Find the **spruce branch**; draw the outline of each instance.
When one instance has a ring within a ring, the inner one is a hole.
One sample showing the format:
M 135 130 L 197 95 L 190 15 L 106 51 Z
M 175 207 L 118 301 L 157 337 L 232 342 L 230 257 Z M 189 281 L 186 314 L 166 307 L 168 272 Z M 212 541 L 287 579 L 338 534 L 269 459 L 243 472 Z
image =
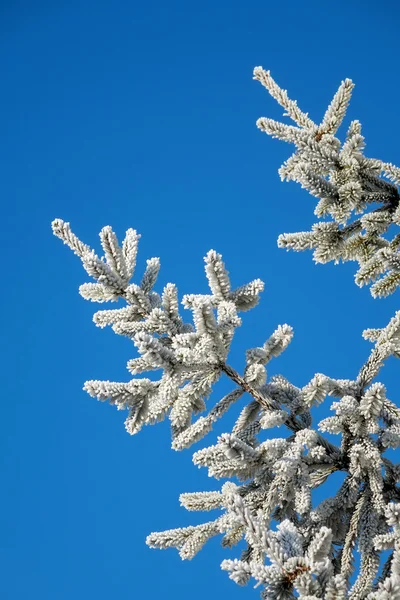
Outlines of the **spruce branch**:
M 310 232 L 284 233 L 278 237 L 278 247 L 299 251 L 307 249 L 314 249 L 314 259 L 317 263 L 357 261 L 360 266 L 354 278 L 358 286 L 367 285 L 380 277 L 370 288 L 373 298 L 385 297 L 395 292 L 400 285 L 400 260 L 396 241 L 383 237 L 392 225 L 398 226 L 400 222 L 399 167 L 363 156 L 364 142 L 359 121 L 352 121 L 343 144 L 335 135 L 346 114 L 354 86 L 350 78 L 343 81 L 330 104 L 320 125 L 316 125 L 307 115 L 298 109 L 296 102 L 289 100 L 286 91 L 281 89 L 268 72 L 257 66 L 254 71 L 254 79 L 260 81 L 274 99 L 287 109 L 287 115 L 295 121 L 297 128 L 263 117 L 257 120 L 257 128 L 273 137 L 295 145 L 295 152 L 278 171 L 283 179 L 294 180 L 320 200 L 315 209 L 315 215 L 320 218 L 331 217 L 332 221 L 313 224 Z M 382 204 L 366 213 L 367 208 L 377 202 Z M 361 213 L 362 217 L 354 219 L 354 215 Z M 384 250 L 391 246 L 390 253 Z

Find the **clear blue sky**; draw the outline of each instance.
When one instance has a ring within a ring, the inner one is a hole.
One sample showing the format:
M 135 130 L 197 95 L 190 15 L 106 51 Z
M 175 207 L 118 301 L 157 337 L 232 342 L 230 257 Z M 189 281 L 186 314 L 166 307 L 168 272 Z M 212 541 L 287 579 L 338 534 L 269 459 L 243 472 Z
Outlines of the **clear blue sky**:
M 210 247 L 222 252 L 236 285 L 259 276 L 267 283 L 261 306 L 245 316 L 230 361 L 240 369 L 246 348 L 262 343 L 278 324 L 287 322 L 296 329 L 291 348 L 270 367 L 301 387 L 318 371 L 339 378 L 354 378 L 371 348 L 360 336 L 363 328 L 384 326 L 398 307 L 398 296 L 376 302 L 353 282 L 354 264 L 314 266 L 310 254 L 286 253 L 275 246 L 278 233 L 308 229 L 313 222 L 314 199 L 294 184 L 281 183 L 276 171 L 291 149 L 259 132 L 254 125 L 259 116 L 281 117 L 281 111 L 252 76 L 253 66 L 264 65 L 312 117 L 319 119 L 341 80 L 349 76 L 357 83 L 349 116 L 363 122 L 368 154 L 399 164 L 399 9 L 395 0 L 318 2 L 218 1 L 78 1 L 2 1 L 0 11 L 2 253 L 3 379 L 1 434 L 2 479 L 0 557 L 0 596 L 6 600 L 104 600 L 169 598 L 199 600 L 207 597 L 258 598 L 259 590 L 237 588 L 218 567 L 226 554 L 215 540 L 192 562 L 182 563 L 175 551 L 156 552 L 143 544 L 148 532 L 202 521 L 203 516 L 184 512 L 178 505 L 179 492 L 213 489 L 218 485 L 191 464 L 191 454 L 169 451 L 169 429 L 161 424 L 131 438 L 123 429 L 124 414 L 94 400 L 81 391 L 85 379 L 129 380 L 124 364 L 134 354 L 130 343 L 109 331 L 96 329 L 90 318 L 97 307 L 78 297 L 77 286 L 87 280 L 77 258 L 51 234 L 50 223 L 55 216 L 71 222 L 79 237 L 98 248 L 98 230 L 110 223 L 121 237 L 129 226 L 142 233 L 138 271 L 152 255 L 162 257 L 161 283 L 176 282 L 182 294 L 205 291 L 202 257 Z M 382 378 L 396 402 L 395 364 L 389 361 Z

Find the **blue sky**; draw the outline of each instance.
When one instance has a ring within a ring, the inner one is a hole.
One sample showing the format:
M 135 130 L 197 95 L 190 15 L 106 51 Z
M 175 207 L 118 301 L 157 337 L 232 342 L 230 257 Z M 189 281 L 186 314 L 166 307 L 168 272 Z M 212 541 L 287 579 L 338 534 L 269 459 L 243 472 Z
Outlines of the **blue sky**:
M 279 233 L 308 229 L 313 222 L 314 199 L 294 184 L 281 183 L 276 171 L 291 149 L 259 132 L 254 125 L 259 116 L 281 117 L 281 110 L 252 77 L 253 66 L 264 65 L 311 116 L 319 120 L 342 78 L 352 77 L 356 86 L 349 116 L 363 122 L 368 155 L 399 163 L 398 72 L 399 9 L 393 0 L 370 5 L 360 1 L 338 0 L 332 5 L 319 2 L 217 1 L 72 1 L 3 2 L 0 7 L 1 124 L 3 285 L 3 382 L 1 430 L 2 479 L 0 560 L 3 570 L 0 593 L 5 600 L 98 600 L 132 598 L 194 600 L 230 594 L 232 598 L 258 598 L 258 590 L 237 588 L 218 567 L 226 554 L 215 540 L 192 561 L 183 564 L 175 551 L 155 552 L 143 544 L 148 532 L 199 522 L 204 517 L 179 509 L 179 492 L 214 489 L 219 485 L 191 464 L 191 453 L 170 451 L 168 426 L 158 425 L 133 438 L 124 432 L 124 414 L 87 396 L 81 389 L 85 379 L 129 380 L 124 364 L 134 355 L 130 341 L 95 327 L 90 318 L 97 307 L 82 300 L 76 290 L 87 279 L 76 257 L 51 234 L 50 223 L 56 216 L 68 221 L 83 240 L 99 249 L 97 234 L 103 225 L 111 224 L 121 238 L 129 226 L 142 233 L 138 269 L 140 273 L 148 257 L 161 256 L 160 284 L 176 282 L 182 294 L 206 291 L 202 258 L 210 247 L 222 253 L 236 286 L 258 276 L 267 283 L 260 307 L 246 314 L 231 355 L 232 366 L 242 367 L 245 348 L 262 343 L 280 322 L 294 326 L 295 341 L 270 368 L 302 387 L 317 371 L 339 378 L 354 378 L 371 348 L 360 336 L 363 328 L 384 326 L 398 307 L 398 295 L 379 302 L 353 284 L 354 264 L 315 266 L 309 254 L 286 253 L 275 246 Z M 389 361 L 383 373 L 390 397 L 395 400 L 395 363 Z

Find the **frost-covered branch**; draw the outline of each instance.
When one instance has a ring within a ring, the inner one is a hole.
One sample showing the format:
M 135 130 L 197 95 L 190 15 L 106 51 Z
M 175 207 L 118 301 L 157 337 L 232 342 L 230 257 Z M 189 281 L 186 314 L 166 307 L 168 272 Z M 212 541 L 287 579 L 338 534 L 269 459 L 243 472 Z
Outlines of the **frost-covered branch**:
M 192 558 L 211 537 L 222 534 L 223 546 L 234 546 L 244 539 L 247 546 L 240 559 L 223 561 L 222 567 L 236 583 L 244 584 L 252 577 L 262 586 L 264 598 L 299 597 L 362 599 L 370 590 L 374 600 L 381 600 L 380 591 L 371 591 L 378 572 L 382 548 L 394 543 L 387 519 L 388 504 L 400 501 L 400 467 L 383 455 L 387 448 L 400 448 L 400 409 L 387 398 L 385 386 L 375 380 L 387 357 L 400 357 L 400 310 L 386 327 L 366 330 L 363 335 L 375 345 L 355 380 L 336 380 L 319 373 L 303 388 L 298 388 L 280 375 L 267 378 L 266 364 L 286 349 L 294 334 L 289 325 L 279 326 L 262 346 L 247 350 L 243 376 L 228 363 L 228 356 L 236 328 L 242 323 L 237 313 L 256 305 L 264 284 L 258 279 L 232 292 L 227 271 L 220 255 L 212 250 L 206 255 L 205 264 L 211 295 L 184 295 L 183 306 L 192 312 L 192 323 L 185 322 L 179 311 L 178 293 L 174 284 L 167 284 L 160 294 L 154 290 L 160 266 L 159 259 L 150 259 L 139 284 L 130 281 L 134 273 L 139 235 L 129 229 L 121 248 L 111 228 L 104 228 L 100 235 L 105 256 L 101 258 L 73 234 L 68 224 L 58 220 L 53 225 L 55 234 L 73 249 L 96 282 L 82 285 L 80 290 L 85 299 L 101 302 L 124 299 L 126 307 L 96 312 L 93 320 L 99 327 L 112 326 L 115 332 L 130 337 L 140 355 L 127 363 L 133 377 L 129 382 L 87 381 L 84 388 L 92 396 L 129 412 L 125 425 L 129 433 L 136 434 L 143 425 L 157 422 L 169 416 L 172 432 L 172 447 L 177 450 L 189 447 L 210 432 L 214 423 L 246 394 L 251 399 L 242 409 L 231 432 L 220 435 L 216 444 L 195 452 L 193 460 L 197 466 L 207 468 L 210 476 L 217 478 L 236 478 L 242 485 L 224 484 L 220 492 L 198 492 L 182 495 L 180 502 L 190 510 L 221 510 L 222 514 L 212 521 L 199 525 L 150 534 L 148 544 L 157 548 L 177 547 L 183 558 Z M 312 508 L 311 491 L 325 482 L 338 469 L 348 474 L 337 495 Z M 193 416 L 205 410 L 214 384 L 224 374 L 237 386 L 211 407 L 206 415 L 193 420 Z M 332 405 L 334 415 L 319 422 L 319 432 L 312 429 L 310 409 L 330 397 L 337 399 Z M 363 567 L 357 580 L 350 590 L 356 539 L 359 543 Z M 266 440 L 264 431 L 285 426 L 288 436 Z M 393 567 L 387 567 L 384 579 L 376 584 L 382 590 L 393 584 Z M 341 446 L 335 446 L 323 436 L 325 432 L 342 436 Z M 161 371 L 159 379 L 136 376 L 148 371 Z M 280 524 L 275 531 L 272 525 L 275 520 Z
M 258 128 L 271 136 L 295 145 L 296 151 L 279 170 L 282 180 L 294 180 L 319 200 L 314 213 L 320 220 L 330 216 L 331 221 L 315 223 L 309 232 L 287 233 L 278 236 L 279 247 L 297 251 L 313 249 L 315 263 L 355 261 L 360 265 L 354 280 L 360 286 L 371 284 L 371 292 L 374 297 L 389 296 L 400 286 L 399 234 L 390 240 L 385 237 L 391 225 L 400 226 L 400 210 L 399 201 L 400 169 L 389 163 L 365 157 L 363 152 L 365 144 L 359 121 L 351 121 L 343 145 L 335 135 L 343 121 L 350 101 L 354 84 L 348 79 L 342 82 L 319 125 L 299 110 L 296 103 L 288 99 L 286 91 L 281 89 L 268 72 L 258 66 L 254 70 L 254 76 L 285 109 L 287 115 L 296 123 L 298 127 L 291 126 L 263 117 L 257 121 Z M 353 219 L 356 214 L 362 214 L 361 218 Z

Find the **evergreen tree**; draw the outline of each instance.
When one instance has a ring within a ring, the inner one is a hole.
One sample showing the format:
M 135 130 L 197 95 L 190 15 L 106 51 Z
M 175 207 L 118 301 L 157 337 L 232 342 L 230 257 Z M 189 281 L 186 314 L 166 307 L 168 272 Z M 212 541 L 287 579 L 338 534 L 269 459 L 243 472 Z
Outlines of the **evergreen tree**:
M 365 329 L 363 336 L 373 344 L 372 351 L 354 380 L 337 380 L 319 372 L 301 389 L 281 376 L 267 377 L 266 365 L 284 351 L 294 335 L 290 325 L 280 325 L 260 347 L 246 350 L 246 366 L 242 375 L 227 362 L 236 328 L 242 324 L 240 314 L 256 306 L 264 284 L 258 279 L 233 290 L 221 255 L 211 249 L 205 258 L 205 270 L 211 292 L 207 295 L 185 295 L 181 304 L 192 313 L 189 321 L 180 313 L 177 286 L 168 283 L 160 293 L 154 290 L 160 266 L 159 258 L 150 258 L 142 280 L 133 284 L 139 236 L 135 230 L 129 228 L 121 246 L 110 226 L 100 231 L 103 258 L 78 239 L 64 220 L 53 221 L 53 232 L 79 256 L 87 273 L 96 281 L 80 286 L 81 296 L 94 302 L 125 300 L 126 307 L 95 312 L 94 321 L 98 327 L 111 326 L 116 333 L 131 338 L 140 354 L 126 365 L 134 378 L 127 383 L 88 380 L 83 388 L 92 396 L 128 411 L 125 427 L 130 434 L 137 434 L 143 426 L 170 418 L 173 449 L 187 449 L 210 432 L 215 422 L 245 393 L 250 398 L 230 432 L 220 435 L 216 444 L 193 453 L 193 464 L 207 467 L 210 477 L 236 480 L 225 482 L 219 491 L 180 494 L 180 504 L 190 511 L 219 510 L 219 517 L 204 524 L 149 534 L 147 544 L 155 548 L 177 548 L 183 560 L 192 558 L 212 536 L 222 535 L 222 545 L 230 548 L 244 539 L 247 547 L 236 560 L 224 560 L 221 566 L 237 584 L 244 585 L 253 577 L 265 600 L 284 600 L 296 597 L 306 600 L 400 600 L 400 464 L 387 459 L 385 451 L 400 447 L 400 410 L 386 395 L 385 386 L 376 379 L 385 360 L 391 356 L 400 357 L 400 310 L 384 328 Z M 344 143 L 335 137 L 347 110 L 354 84 L 348 78 L 341 84 L 319 125 L 313 122 L 261 66 L 253 74 L 285 110 L 296 126 L 261 118 L 256 123 L 263 132 L 295 145 L 295 151 L 279 170 L 282 179 L 296 181 L 318 199 L 314 214 L 320 219 L 308 232 L 282 234 L 277 241 L 280 247 L 297 250 L 313 249 L 316 263 L 355 261 L 359 264 L 354 281 L 360 286 L 370 284 L 373 297 L 389 296 L 400 284 L 400 233 L 388 240 L 390 225 L 400 225 L 399 192 L 400 168 L 364 156 L 364 142 L 359 121 L 350 122 Z M 337 494 L 312 507 L 311 492 L 338 470 L 347 474 Z M 207 412 L 207 400 L 220 377 L 230 378 L 233 389 Z M 310 409 L 328 398 L 334 398 L 331 408 L 335 414 L 313 427 Z M 285 437 L 269 439 L 264 430 L 281 427 Z M 333 445 L 323 433 L 339 434 L 341 445 Z M 354 574 L 354 556 L 358 547 L 360 567 Z M 140 376 L 150 371 L 160 371 L 159 379 Z

